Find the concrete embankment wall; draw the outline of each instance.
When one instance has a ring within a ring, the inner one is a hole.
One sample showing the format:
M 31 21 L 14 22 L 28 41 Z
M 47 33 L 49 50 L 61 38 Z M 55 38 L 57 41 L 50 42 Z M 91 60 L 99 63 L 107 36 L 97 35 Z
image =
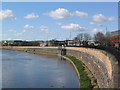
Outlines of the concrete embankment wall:
M 104 51 L 100 50 L 93 49 L 81 48 L 70 47 L 66 47 L 66 55 L 71 55 L 82 61 L 88 68 L 92 73 L 97 80 L 98 86 L 101 88 L 118 88 L 120 83 L 120 73 L 118 69 L 119 67 L 118 62 L 114 56 Z M 12 47 L 13 50 L 25 51 L 26 52 L 38 54 L 58 54 L 60 52 L 57 47 L 14 47 L 14 48 Z M 9 49 L 11 49 L 10 47 Z
M 107 52 L 98 50 L 90 49 L 80 48 L 82 49 L 68 49 L 67 51 L 67 55 L 71 55 L 82 61 L 89 69 L 95 77 L 97 80 L 98 86 L 101 88 L 118 88 L 118 84 L 120 83 L 118 79 L 119 79 L 118 68 L 119 66 L 117 61 L 115 57 L 108 53 Z

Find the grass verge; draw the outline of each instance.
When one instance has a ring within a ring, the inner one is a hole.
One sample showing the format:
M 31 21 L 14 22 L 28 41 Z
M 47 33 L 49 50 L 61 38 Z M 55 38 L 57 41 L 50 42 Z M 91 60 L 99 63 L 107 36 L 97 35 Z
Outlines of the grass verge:
M 79 59 L 78 61 L 75 57 L 71 56 L 67 56 L 69 55 L 65 56 L 70 59 L 70 61 L 71 59 L 74 64 L 75 64 L 78 71 L 80 75 L 80 88 L 91 88 L 92 90 L 93 86 L 91 83 L 91 79 L 90 79 L 85 71 L 85 68 L 83 64 Z

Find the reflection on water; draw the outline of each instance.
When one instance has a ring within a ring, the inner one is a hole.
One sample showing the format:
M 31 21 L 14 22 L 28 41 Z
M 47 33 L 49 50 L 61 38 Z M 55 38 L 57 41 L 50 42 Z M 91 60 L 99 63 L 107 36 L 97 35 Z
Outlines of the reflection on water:
M 3 69 L 2 74 L 2 84 L 3 88 L 79 88 L 79 81 L 76 73 L 74 69 L 71 64 L 67 61 L 65 60 L 61 60 L 61 58 L 57 56 L 48 56 L 50 55 L 45 56 L 45 55 L 43 56 L 21 52 L 7 50 L 3 50 L 2 53 L 2 71 Z

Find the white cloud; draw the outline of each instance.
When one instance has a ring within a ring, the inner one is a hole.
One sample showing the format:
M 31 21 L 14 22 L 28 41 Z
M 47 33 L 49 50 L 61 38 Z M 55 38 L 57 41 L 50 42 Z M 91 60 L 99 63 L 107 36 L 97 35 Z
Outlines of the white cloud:
M 13 15 L 13 11 L 8 9 L 6 10 L 1 10 L 0 13 L 0 20 L 16 20 L 15 16 Z
M 35 27 L 31 25 L 29 25 L 28 24 L 23 27 L 26 29 L 33 29 Z
M 55 23 L 60 26 L 63 24 L 61 23 Z
M 74 13 L 70 13 L 69 10 L 63 8 L 59 8 L 55 10 L 48 13 L 43 14 L 46 15 L 47 15 L 55 19 L 68 19 L 74 16 L 84 17 L 88 17 L 88 13 L 79 11 L 75 11 Z
M 114 21 L 116 19 L 113 17 L 107 17 L 101 14 L 97 14 L 93 16 L 93 20 L 97 22 L 103 22 Z
M 11 29 L 7 31 L 10 32 L 14 32 L 15 34 L 16 30 Z
M 94 33 L 101 32 L 103 31 L 103 29 L 99 29 L 96 28 L 92 29 L 93 34 Z
M 102 24 L 94 23 L 95 22 L 90 22 L 90 25 L 102 26 L 104 26 Z
M 71 17 L 72 15 L 67 9 L 61 8 L 59 8 L 54 11 L 49 12 L 51 13 L 47 13 L 44 15 L 49 15 L 51 17 L 55 19 L 67 19 Z
M 27 32 L 27 30 L 23 30 L 20 32 L 15 32 L 14 35 L 16 36 L 20 36 Z
M 50 31 L 48 27 L 43 25 L 40 26 L 40 31 L 45 33 L 48 34 L 50 33 Z
M 12 35 L 19 36 L 20 36 L 29 31 L 25 30 L 23 30 L 19 32 L 16 30 L 11 29 L 9 30 L 8 31 L 8 32 L 12 32 L 14 34 Z
M 24 33 L 28 31 L 26 30 L 21 31 Z
M 88 13 L 77 11 L 75 11 L 75 15 L 81 17 L 88 17 Z
M 70 23 L 72 24 L 65 25 L 61 25 L 61 28 L 67 30 L 74 32 L 78 31 L 82 31 L 86 29 L 78 24 L 76 24 Z
M 24 33 L 20 32 L 22 33 L 17 32 L 13 35 L 18 36 L 20 36 Z
M 39 15 L 37 15 L 33 13 L 31 14 L 29 14 L 24 17 L 24 18 L 28 19 L 39 18 Z

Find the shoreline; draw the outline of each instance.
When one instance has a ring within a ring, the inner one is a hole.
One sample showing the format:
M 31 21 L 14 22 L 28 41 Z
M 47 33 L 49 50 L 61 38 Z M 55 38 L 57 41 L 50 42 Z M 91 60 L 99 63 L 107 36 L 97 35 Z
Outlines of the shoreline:
M 96 88 L 96 89 L 99 89 L 99 87 L 97 83 L 97 79 L 94 77 L 94 75 L 91 73 L 91 71 L 87 68 L 88 67 L 83 64 L 83 62 L 81 60 L 79 60 L 73 56 L 67 55 L 67 56 L 62 56 L 65 59 L 71 63 L 76 71 L 76 73 L 77 73 L 80 83 L 83 83 L 83 85 L 85 85 L 86 83 L 89 83 L 89 85 L 86 86 L 83 86 L 81 87 L 81 85 L 80 85 L 80 88 L 89 88 L 89 89 L 93 89 Z M 79 66 L 77 65 L 78 63 L 76 64 L 75 61 L 72 58 L 73 58 L 77 60 L 77 62 L 80 62 L 81 63 L 81 65 L 79 64 Z M 82 81 L 82 79 L 88 78 L 88 82 L 87 82 L 86 81 L 84 82 L 84 81 Z M 86 76 L 84 76 L 82 75 L 82 72 L 85 73 Z M 81 72 L 79 69 L 83 68 L 83 70 Z M 73 57 L 71 58 L 71 57 Z M 81 78 L 83 78 L 81 79 Z
M 48 55 L 49 54 L 49 55 L 57 55 L 57 56 L 60 56 L 58 54 L 52 54 L 52 53 L 45 52 L 44 54 L 43 52 L 39 52 L 37 53 L 35 51 L 28 51 L 28 50 L 26 50 L 23 48 L 22 49 L 17 49 L 17 48 L 10 48 L 8 49 L 8 48 L 2 48 L 1 50 L 15 50 L 16 51 L 26 52 L 26 53 L 37 54 L 37 55 Z M 78 71 L 77 67 L 74 62 L 69 58 L 67 56 L 61 56 L 62 58 L 64 58 L 65 60 L 69 61 L 72 65 L 73 66 L 77 74 L 78 77 L 79 78 L 79 85 L 81 89 L 81 85 L 80 84 L 81 81 L 80 81 L 80 72 Z M 87 67 L 87 66 L 84 65 L 83 67 L 86 67 L 85 69 L 87 69 L 85 71 L 89 71 L 89 73 L 87 73 L 90 80 L 90 81 L 94 82 L 93 77 L 94 77 L 93 75 Z M 95 84 L 91 83 L 92 84 L 92 88 L 91 89 L 93 88 L 98 88 L 98 86 L 96 82 Z M 83 62 L 80 60 L 77 59 L 78 61 Z M 89 88 L 89 87 L 86 87 L 86 88 Z M 89 76 L 91 76 L 90 78 Z M 89 75 L 89 74 L 91 74 Z M 69 56 L 69 55 L 68 55 Z M 91 76 L 92 75 L 92 76 Z
M 72 61 L 72 59 L 71 61 L 68 57 L 64 56 L 60 56 L 69 62 L 71 63 L 77 74 L 77 76 L 79 80 L 79 88 L 80 86 L 80 75 L 78 70 L 76 66 Z

